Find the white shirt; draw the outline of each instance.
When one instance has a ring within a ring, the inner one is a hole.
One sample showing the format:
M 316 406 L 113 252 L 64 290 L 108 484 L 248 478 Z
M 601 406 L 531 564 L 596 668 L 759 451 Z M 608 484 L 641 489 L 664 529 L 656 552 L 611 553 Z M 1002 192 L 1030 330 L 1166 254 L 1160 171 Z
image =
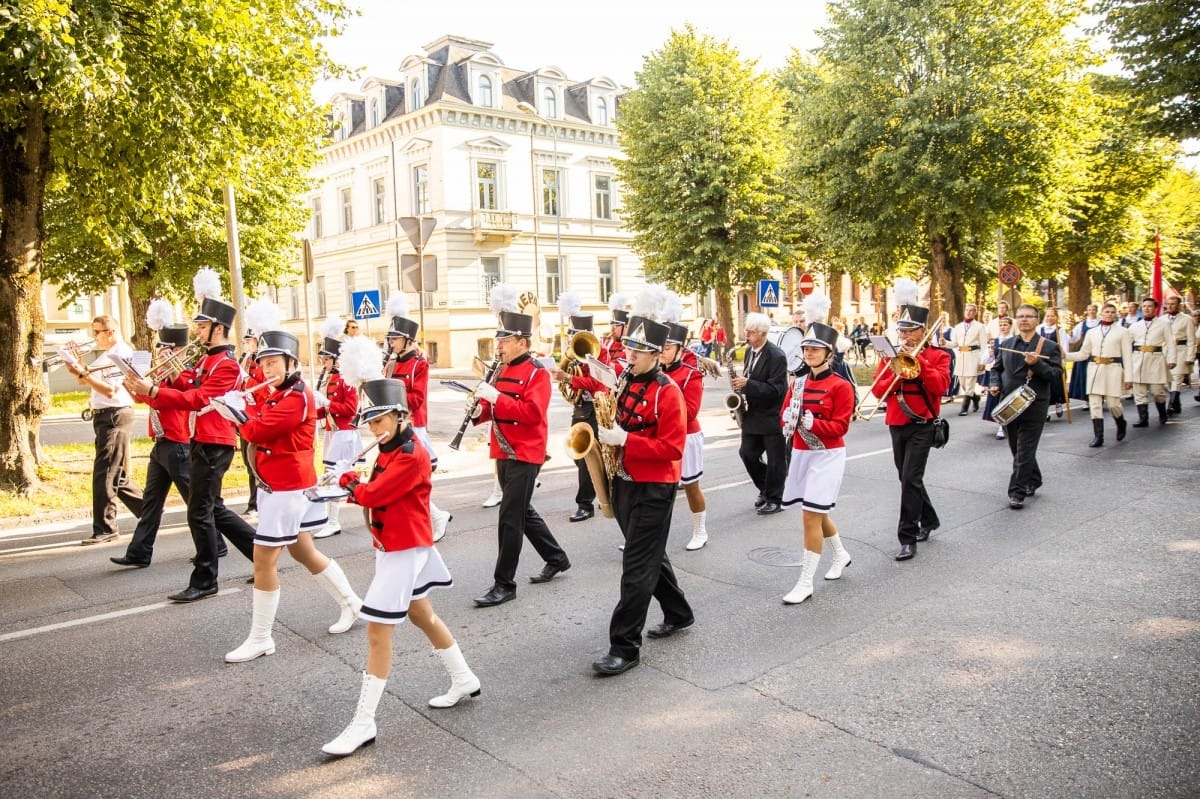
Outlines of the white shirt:
M 133 399 L 123 385 L 125 375 L 114 368 L 112 377 L 103 377 L 97 372 L 93 376 L 117 388 L 116 393 L 110 397 L 94 388 L 90 391 L 90 405 L 94 409 L 133 407 Z M 119 357 L 129 359 L 133 357 L 133 348 L 118 338 L 110 351 Z M 92 367 L 103 366 L 111 361 L 103 354 L 93 362 Z

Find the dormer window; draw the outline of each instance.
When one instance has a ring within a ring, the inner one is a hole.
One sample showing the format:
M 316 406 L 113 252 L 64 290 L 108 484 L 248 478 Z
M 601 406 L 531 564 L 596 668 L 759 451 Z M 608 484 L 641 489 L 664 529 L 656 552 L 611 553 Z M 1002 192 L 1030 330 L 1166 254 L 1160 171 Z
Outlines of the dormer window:
M 368 114 L 368 126 L 373 128 L 379 125 L 382 120 L 381 105 L 381 101 L 377 98 L 373 98 L 369 101 Z
M 598 98 L 596 102 L 595 115 L 595 124 L 605 126 L 609 125 L 609 114 L 607 101 L 603 98 Z
M 494 107 L 493 84 L 491 78 L 486 75 L 480 75 L 478 79 L 478 91 L 477 104 L 483 107 L 489 108 Z
M 423 105 L 423 98 L 420 83 L 418 80 L 413 80 L 410 85 L 410 110 L 415 110 Z
M 543 90 L 542 107 L 542 114 L 547 118 L 552 119 L 558 117 L 558 107 L 556 91 L 552 88 L 547 88 Z

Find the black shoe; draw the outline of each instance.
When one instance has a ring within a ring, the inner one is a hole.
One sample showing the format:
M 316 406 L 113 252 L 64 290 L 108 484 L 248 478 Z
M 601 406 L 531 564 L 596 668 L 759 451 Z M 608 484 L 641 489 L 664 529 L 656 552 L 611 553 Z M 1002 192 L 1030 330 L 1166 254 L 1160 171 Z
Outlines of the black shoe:
M 594 510 L 589 507 L 580 506 L 573 515 L 569 517 L 568 521 L 573 523 L 576 522 L 580 522 L 594 517 Z
M 766 505 L 767 501 L 765 497 L 760 493 L 755 501 L 754 506 L 755 509 L 759 509 Z
M 970 401 L 968 400 L 964 400 L 962 407 L 958 415 L 961 417 L 969 415 Z
M 926 542 L 929 538 L 929 530 L 922 529 L 914 536 L 915 542 Z
M 570 562 L 560 565 L 546 563 L 540 573 L 529 577 L 530 582 L 536 584 L 550 582 L 559 572 L 564 572 L 570 568 Z
M 592 666 L 594 671 L 603 676 L 614 676 L 625 672 L 639 665 L 640 661 L 638 658 L 626 659 L 616 655 L 608 654 L 593 663 Z
M 896 555 L 894 559 L 898 561 L 903 561 L 911 559 L 915 557 L 917 548 L 916 543 L 911 544 L 902 544 L 899 551 Z
M 1115 421 L 1117 430 L 1116 437 L 1116 441 L 1122 441 L 1126 437 L 1127 423 L 1124 417 L 1123 416 L 1117 417 Z
M 694 618 L 682 623 L 670 623 L 665 621 L 647 630 L 646 635 L 651 638 L 665 638 L 670 636 L 683 629 L 690 627 L 694 624 Z
M 119 537 L 119 533 L 104 533 L 100 534 L 95 534 L 90 537 L 81 540 L 80 544 L 85 546 L 108 542 L 115 540 Z
M 515 589 L 509 589 L 498 585 L 494 585 L 491 589 L 483 595 L 474 599 L 475 604 L 479 607 L 489 607 L 498 605 L 515 599 L 516 592 Z
M 767 502 L 756 511 L 758 515 L 769 515 L 781 512 L 783 509 L 779 503 L 771 502 Z
M 1009 504 L 1009 508 L 1016 510 L 1024 508 L 1024 497 L 1014 496 L 1010 497 Z
M 120 557 L 111 557 L 110 561 L 115 564 L 121 566 L 131 566 L 139 568 L 145 568 L 150 565 L 150 561 L 142 561 L 134 560 L 125 555 Z
M 207 589 L 198 589 L 190 586 L 179 593 L 167 596 L 169 600 L 180 603 L 184 603 L 193 602 L 207 597 L 216 595 L 218 591 L 217 585 Z
M 1030 485 L 1026 487 L 1025 498 L 1030 498 L 1034 497 L 1036 493 L 1040 486 Z
M 227 548 L 222 550 L 218 551 L 217 556 L 219 559 L 227 556 L 228 552 Z M 195 556 L 189 558 L 189 562 L 194 564 L 195 560 Z

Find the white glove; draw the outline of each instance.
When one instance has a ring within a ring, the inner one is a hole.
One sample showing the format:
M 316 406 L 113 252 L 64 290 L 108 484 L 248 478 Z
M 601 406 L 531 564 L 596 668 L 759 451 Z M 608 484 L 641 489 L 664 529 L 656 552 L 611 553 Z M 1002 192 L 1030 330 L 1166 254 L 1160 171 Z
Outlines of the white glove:
M 628 437 L 627 431 L 617 425 L 611 428 L 600 426 L 598 428 L 598 437 L 601 443 L 612 446 L 620 447 L 625 445 Z
M 494 404 L 500 393 L 491 383 L 481 382 L 475 390 L 476 397 Z
M 232 422 L 239 425 L 247 421 L 248 417 L 243 410 L 229 406 L 221 402 L 213 402 L 212 406 L 219 415 Z
M 213 403 L 219 410 L 222 404 L 237 411 L 244 413 L 246 406 L 246 401 L 242 392 L 236 391 L 229 391 L 220 397 L 221 403 Z
M 339 478 L 344 474 L 355 470 L 354 462 L 346 459 L 341 459 L 336 462 L 330 470 L 333 473 Z
M 784 411 L 782 416 L 783 426 L 787 427 L 795 425 L 795 414 L 790 404 Z
M 801 424 L 805 430 L 811 430 L 814 422 L 814 414 L 810 411 L 805 411 L 803 415 Z
M 315 391 L 314 394 L 315 403 L 318 408 L 327 408 L 330 406 L 330 402 L 326 395 L 323 392 Z

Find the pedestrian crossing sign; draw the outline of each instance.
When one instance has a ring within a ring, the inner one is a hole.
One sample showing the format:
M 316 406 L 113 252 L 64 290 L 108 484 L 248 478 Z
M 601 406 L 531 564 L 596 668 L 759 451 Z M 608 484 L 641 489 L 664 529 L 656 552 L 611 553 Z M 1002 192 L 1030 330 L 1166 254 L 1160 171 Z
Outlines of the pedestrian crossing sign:
M 778 307 L 780 303 L 780 280 L 759 280 L 757 284 L 757 294 L 758 306 L 765 308 L 771 308 Z
M 377 318 L 381 316 L 381 298 L 379 290 L 368 290 L 352 293 L 352 301 L 354 318 L 360 320 Z

